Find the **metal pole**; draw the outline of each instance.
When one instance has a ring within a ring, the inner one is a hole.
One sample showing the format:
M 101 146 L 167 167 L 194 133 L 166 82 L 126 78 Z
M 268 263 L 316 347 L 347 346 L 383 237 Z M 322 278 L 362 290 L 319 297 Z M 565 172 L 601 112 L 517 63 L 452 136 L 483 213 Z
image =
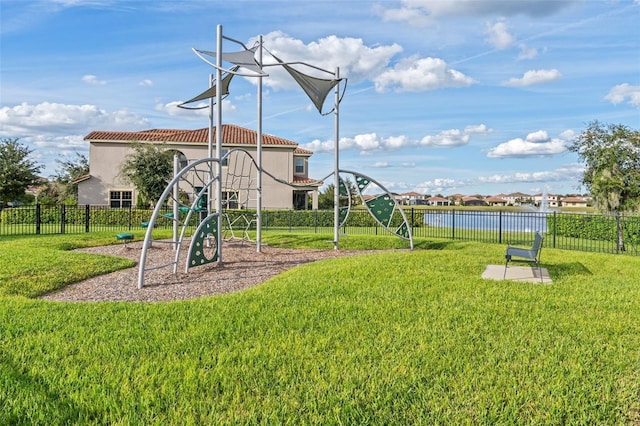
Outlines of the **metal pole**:
M 340 84 L 338 83 L 335 87 L 334 115 L 335 119 L 335 136 L 334 159 L 334 251 L 339 249 L 339 180 L 340 179 L 339 174 L 339 88 Z M 339 80 L 339 67 L 337 67 L 335 73 L 335 78 Z
M 172 214 L 173 212 L 173 250 L 177 250 L 178 234 L 178 227 L 179 211 L 178 207 L 179 193 L 179 186 L 178 182 L 176 182 L 173 189 L 173 194 L 174 198 L 173 207 Z M 174 154 L 173 163 L 173 177 L 177 176 L 179 169 L 179 159 L 178 154 Z
M 257 158 L 258 166 L 257 189 L 256 222 L 256 251 L 261 253 L 262 209 L 262 126 L 262 76 L 258 76 L 257 95 Z M 262 35 L 259 36 L 258 63 L 261 69 L 262 67 L 262 58 L 263 42 Z
M 214 99 L 209 97 L 209 118 L 208 141 L 208 145 L 207 158 L 213 158 L 214 128 Z M 207 217 L 211 214 L 212 210 L 212 206 L 213 192 L 211 186 L 207 186 L 204 192 L 206 199 L 206 203 Z M 212 88 L 214 83 L 214 75 L 209 73 L 209 88 Z M 213 171 L 211 161 L 208 164 L 209 179 L 211 179 L 213 175 Z M 198 213 L 199 215 L 202 213 Z
M 221 159 L 222 153 L 222 78 L 222 25 L 217 25 L 216 74 L 216 99 L 217 103 L 216 144 L 217 172 L 218 178 L 216 187 L 217 189 L 216 193 L 217 205 L 216 210 L 218 214 L 217 227 L 217 239 L 216 244 L 218 256 L 218 262 L 222 262 L 222 163 Z

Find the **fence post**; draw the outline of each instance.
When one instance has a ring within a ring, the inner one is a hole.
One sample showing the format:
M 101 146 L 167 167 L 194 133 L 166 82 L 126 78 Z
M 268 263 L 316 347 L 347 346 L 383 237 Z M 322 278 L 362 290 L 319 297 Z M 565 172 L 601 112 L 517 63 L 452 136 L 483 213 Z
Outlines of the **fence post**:
M 453 209 L 451 210 L 452 218 L 451 222 L 452 224 L 452 240 L 455 240 L 455 209 Z
M 502 226 L 503 212 L 501 209 L 499 212 L 499 244 L 502 244 Z
M 36 204 L 36 212 L 35 210 L 36 216 L 36 235 L 40 235 L 41 231 L 41 206 L 40 204 Z
M 620 252 L 621 247 L 620 240 L 619 232 L 621 224 L 620 223 L 620 213 L 616 211 L 616 233 L 615 237 L 616 245 L 616 254 L 619 254 Z
M 66 214 L 66 206 L 65 204 L 61 204 L 60 209 L 60 228 L 61 234 L 65 234 Z
M 88 233 L 90 232 L 90 208 L 89 204 L 86 204 L 85 209 L 85 232 Z
M 128 230 L 131 230 L 132 226 L 132 205 L 129 205 L 128 220 Z
M 553 245 L 552 243 L 553 248 L 556 248 L 556 242 L 557 224 L 557 215 L 556 217 L 557 212 L 555 210 L 553 213 L 554 222 L 553 220 Z

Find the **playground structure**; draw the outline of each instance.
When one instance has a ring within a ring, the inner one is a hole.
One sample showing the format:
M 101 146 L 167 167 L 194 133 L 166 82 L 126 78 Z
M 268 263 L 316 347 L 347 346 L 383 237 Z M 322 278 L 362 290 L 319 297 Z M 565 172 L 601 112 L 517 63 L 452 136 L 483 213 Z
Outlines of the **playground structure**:
M 158 201 L 148 224 L 139 264 L 138 287 L 143 288 L 145 272 L 154 269 L 170 267 L 177 273 L 180 255 L 187 231 L 197 217 L 198 225 L 190 240 L 185 270 L 213 262 L 222 262 L 223 224 L 225 220 L 231 238 L 236 238 L 233 226 L 239 224 L 244 226 L 241 240 L 249 239 L 248 229 L 255 226 L 257 252 L 261 250 L 262 182 L 263 174 L 282 184 L 296 186 L 272 175 L 262 168 L 262 78 L 268 76 L 262 69 L 267 66 L 281 66 L 289 73 L 311 99 L 321 115 L 335 114 L 335 127 L 334 171 L 322 180 L 334 177 L 334 250 L 339 248 L 339 228 L 346 222 L 352 203 L 352 196 L 340 174 L 351 174 L 356 182 L 356 191 L 363 204 L 376 221 L 391 233 L 409 241 L 413 249 L 411 228 L 402 209 L 393 196 L 376 181 L 359 173 L 339 169 L 339 105 L 341 99 L 339 69 L 332 72 L 301 62 L 285 62 L 271 54 L 276 64 L 268 65 L 262 63 L 262 36 L 256 46 L 249 48 L 242 43 L 222 35 L 222 27 L 217 25 L 217 53 L 193 49 L 197 56 L 216 69 L 216 74 L 209 77 L 209 88 L 180 106 L 188 109 L 207 108 L 188 106 L 193 102 L 209 99 L 209 157 L 192 162 L 178 171 L 178 159 L 174 157 L 174 177 L 169 183 Z M 221 106 L 221 100 L 229 94 L 229 85 L 234 75 L 258 79 L 258 101 L 257 150 L 255 159 L 245 150 L 233 149 L 222 156 L 222 108 L 217 108 L 215 145 L 213 139 L 214 97 Z M 171 244 L 176 251 L 173 263 L 150 266 L 146 265 L 149 251 L 155 241 Z M 152 235 L 164 205 L 171 205 L 174 212 L 164 217 L 173 221 L 173 238 L 169 241 L 155 240 Z M 333 75 L 330 80 L 307 75 L 293 68 L 294 64 L 302 65 Z M 255 215 L 241 214 L 232 219 L 226 210 L 255 206 Z M 231 53 L 222 53 L 222 40 L 240 44 L 244 50 Z M 332 89 L 336 92 L 333 109 L 325 113 L 321 112 L 324 101 Z M 366 198 L 364 191 L 376 187 L 383 192 Z M 235 65 L 228 69 L 222 67 L 222 59 Z M 204 55 L 215 57 L 215 64 L 206 59 Z M 248 73 L 240 72 L 240 68 L 247 69 Z M 223 172 L 223 162 L 228 166 Z
M 189 164 L 177 173 L 166 188 L 158 201 L 148 224 L 141 255 L 138 282 L 139 287 L 144 286 L 144 272 L 154 269 L 171 267 L 174 274 L 178 272 L 181 254 L 186 242 L 189 241 L 184 269 L 185 274 L 191 268 L 219 261 L 219 241 L 242 240 L 251 240 L 249 232 L 255 229 L 256 223 L 254 210 L 245 208 L 254 205 L 257 198 L 257 176 L 260 171 L 250 153 L 243 149 L 236 148 L 231 150 L 220 160 L 213 158 L 200 159 Z M 413 242 L 410 225 L 402 209 L 392 195 L 380 184 L 373 179 L 358 172 L 346 170 L 339 170 L 339 228 L 345 224 L 354 203 L 353 196 L 357 197 L 379 224 L 390 233 L 409 241 L 411 249 Z M 176 253 L 172 262 L 148 267 L 149 248 L 158 244 L 170 244 Z M 218 212 L 207 213 L 208 197 L 214 186 L 221 186 L 223 195 L 223 209 Z M 155 224 L 162 218 L 173 221 L 173 239 L 154 239 Z M 210 170 L 215 169 L 219 162 L 225 162 L 227 171 L 222 175 L 211 174 Z M 262 169 L 263 174 L 283 185 L 292 185 Z M 355 194 L 350 193 L 347 183 L 350 176 L 355 182 Z M 174 212 L 162 215 L 164 205 L 171 205 Z M 376 195 L 366 196 L 366 190 L 373 190 Z M 197 226 L 189 238 L 187 232 Z M 232 218 L 230 211 L 236 213 Z M 324 178 L 332 177 L 333 173 Z

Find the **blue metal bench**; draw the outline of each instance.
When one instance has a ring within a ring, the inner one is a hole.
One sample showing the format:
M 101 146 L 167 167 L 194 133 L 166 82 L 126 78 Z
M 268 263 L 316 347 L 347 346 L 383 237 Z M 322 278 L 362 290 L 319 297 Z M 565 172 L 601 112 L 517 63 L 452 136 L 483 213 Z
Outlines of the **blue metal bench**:
M 541 282 L 543 282 L 542 270 L 540 260 L 541 252 L 543 244 L 543 236 L 541 232 L 536 232 L 535 239 L 532 248 L 513 247 L 515 246 L 507 246 L 505 257 L 506 260 L 505 265 L 505 269 L 503 279 L 506 278 L 507 269 L 509 262 L 530 263 L 537 266 L 540 276 Z

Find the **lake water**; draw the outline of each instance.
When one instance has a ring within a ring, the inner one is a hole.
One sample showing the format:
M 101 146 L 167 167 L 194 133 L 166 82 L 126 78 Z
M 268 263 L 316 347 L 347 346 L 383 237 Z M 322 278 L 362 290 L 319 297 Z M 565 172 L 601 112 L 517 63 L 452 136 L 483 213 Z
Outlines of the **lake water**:
M 431 226 L 438 227 L 469 229 L 488 230 L 517 231 L 526 232 L 547 231 L 547 213 L 541 212 L 502 212 L 480 211 L 468 211 L 452 210 L 450 211 L 433 211 L 425 212 L 424 217 L 424 223 Z

